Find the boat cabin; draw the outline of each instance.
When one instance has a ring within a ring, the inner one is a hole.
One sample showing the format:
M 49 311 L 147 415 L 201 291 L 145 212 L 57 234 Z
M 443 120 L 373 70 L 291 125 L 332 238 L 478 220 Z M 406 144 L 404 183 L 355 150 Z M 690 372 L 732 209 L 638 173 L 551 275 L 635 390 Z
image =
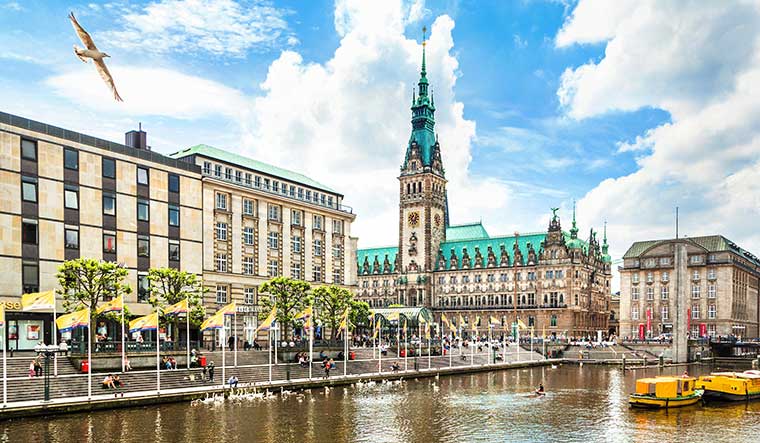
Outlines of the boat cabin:
M 673 398 L 694 395 L 696 378 L 692 377 L 656 377 L 654 378 L 648 378 L 638 379 L 636 383 L 636 394 L 643 395 L 648 395 L 659 398 Z

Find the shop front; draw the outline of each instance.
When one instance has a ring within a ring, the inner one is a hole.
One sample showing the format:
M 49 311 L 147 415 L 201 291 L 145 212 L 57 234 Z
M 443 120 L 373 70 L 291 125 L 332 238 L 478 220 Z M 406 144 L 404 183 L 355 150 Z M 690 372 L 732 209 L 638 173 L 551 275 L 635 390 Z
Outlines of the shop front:
M 8 346 L 7 350 L 24 351 L 33 350 L 38 343 L 52 344 L 52 313 L 36 312 L 21 312 L 21 301 L 0 301 L 4 305 L 6 312 L 6 318 L 5 339 L 0 347 L 0 350 L 7 342 Z

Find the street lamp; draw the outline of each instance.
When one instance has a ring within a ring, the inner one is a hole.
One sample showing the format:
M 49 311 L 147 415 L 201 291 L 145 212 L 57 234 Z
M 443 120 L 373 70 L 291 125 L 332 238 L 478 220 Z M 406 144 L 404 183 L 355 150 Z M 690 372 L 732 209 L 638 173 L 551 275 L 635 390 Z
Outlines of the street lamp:
M 50 361 L 57 353 L 61 351 L 58 345 L 51 345 L 37 344 L 34 349 L 38 356 L 42 356 L 44 359 L 44 401 L 46 402 L 50 400 L 50 370 L 49 372 Z

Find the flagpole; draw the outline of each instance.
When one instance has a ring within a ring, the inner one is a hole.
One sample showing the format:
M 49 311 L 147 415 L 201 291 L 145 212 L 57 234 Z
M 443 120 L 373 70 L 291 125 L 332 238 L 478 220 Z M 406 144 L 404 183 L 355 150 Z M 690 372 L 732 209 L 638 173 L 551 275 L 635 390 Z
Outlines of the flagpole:
M 88 340 L 88 401 L 90 401 L 92 397 L 92 370 L 91 349 L 92 343 L 91 336 L 92 329 L 91 331 L 92 321 L 92 312 L 88 310 L 88 328 L 87 332 Z
M 7 407 L 7 362 L 6 358 L 7 340 L 7 322 L 5 318 L 5 313 L 3 307 L 3 334 L 2 338 L 3 346 L 3 408 Z
M 54 347 L 57 347 L 57 336 L 56 313 L 56 306 L 55 291 L 53 294 L 53 322 L 52 320 L 53 328 L 53 336 L 52 341 Z M 54 356 L 54 376 L 57 377 L 58 375 L 58 366 L 57 362 L 58 358 L 58 353 L 56 352 Z
M 312 377 L 312 373 L 313 367 L 312 363 L 313 351 L 314 326 L 314 322 L 313 318 L 309 318 L 309 354 L 308 358 L 309 370 L 309 379 L 313 378 Z M 314 312 L 312 310 L 312 317 L 314 316 Z
M 122 295 L 121 304 L 121 343 L 122 357 L 121 372 L 124 373 L 125 371 L 126 350 L 125 345 L 125 329 L 124 320 L 125 322 L 124 313 L 124 300 Z
M 418 335 L 419 341 L 418 352 L 416 356 L 416 361 L 419 361 L 419 357 L 421 356 L 422 346 L 422 338 L 421 334 L 422 332 L 422 328 L 421 324 L 418 318 Z M 416 368 L 419 369 L 419 363 Z
M 503 345 L 504 346 L 503 351 L 503 362 L 506 363 L 507 361 L 507 350 L 508 344 L 506 331 L 503 332 L 505 332 L 504 336 Z
M 237 309 L 235 309 L 234 316 L 234 323 L 232 332 L 233 332 L 232 336 L 234 339 L 234 367 L 237 367 L 237 353 L 238 347 L 237 342 L 238 342 L 237 338 L 234 333 L 236 331 L 237 325 L 237 319 L 236 321 L 237 315 Z
M 400 338 L 401 337 L 400 332 L 401 318 L 400 316 L 397 320 L 397 358 L 400 358 L 400 349 L 401 345 Z
M 268 351 L 268 367 L 269 379 L 270 385 L 272 382 L 272 331 L 271 322 L 268 330 L 269 334 L 269 338 Z
M 225 351 L 226 331 L 224 325 L 224 320 L 226 316 L 223 316 L 222 323 L 222 327 L 220 330 L 220 335 L 222 354 L 222 385 L 223 390 L 226 382 L 226 364 Z
M 190 330 L 189 326 L 190 322 L 189 321 L 190 316 L 189 293 L 186 299 L 187 306 L 186 317 L 186 361 L 187 369 L 190 370 L 190 336 L 189 334 Z
M 532 326 L 531 329 L 531 334 L 530 338 L 531 338 L 530 348 L 530 352 L 531 352 L 530 356 L 531 362 L 533 359 L 533 335 L 534 330 Z
M 474 366 L 474 362 L 475 348 L 476 347 L 474 339 L 473 338 L 471 345 L 471 366 Z M 476 330 L 472 331 L 476 333 L 478 331 Z
M 157 374 L 157 395 L 160 395 L 160 369 L 161 371 L 160 364 L 160 337 L 159 312 L 159 308 L 157 308 L 156 313 L 156 348 L 157 354 L 156 352 Z
M 344 341 L 344 377 L 347 376 L 348 351 L 349 329 L 349 321 L 348 317 L 349 313 L 348 307 L 345 312 L 345 316 Z
M 404 343 L 405 353 L 404 357 L 405 369 L 406 372 L 408 369 L 408 320 L 405 316 L 404 320 L 405 318 L 404 326 L 405 324 Z
M 428 333 L 428 369 L 431 369 L 432 362 L 431 361 L 431 354 L 432 338 L 432 334 Z M 442 345 L 442 340 L 441 343 Z
M 490 320 L 490 317 L 489 319 L 489 343 L 488 350 L 489 354 L 488 358 L 489 364 L 494 363 L 496 361 L 492 362 L 491 359 L 492 359 L 491 354 L 491 347 L 493 340 L 493 325 Z
M 382 369 L 381 362 L 382 356 L 380 347 L 382 346 L 382 329 L 381 327 L 378 331 L 378 344 L 379 342 L 378 351 L 378 373 L 382 375 Z

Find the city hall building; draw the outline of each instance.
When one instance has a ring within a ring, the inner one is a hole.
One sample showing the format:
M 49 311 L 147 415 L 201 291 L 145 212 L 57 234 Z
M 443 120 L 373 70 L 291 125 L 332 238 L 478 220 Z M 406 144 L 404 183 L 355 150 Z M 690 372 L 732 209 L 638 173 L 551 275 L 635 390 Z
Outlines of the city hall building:
M 423 43 L 422 71 L 412 109 L 412 130 L 399 176 L 399 243 L 390 247 L 359 249 L 357 253 L 358 296 L 375 308 L 396 304 L 427 307 L 433 311 L 437 322 L 442 313 L 465 332 L 470 331 L 474 321 L 481 333 L 488 333 L 490 317 L 498 318 L 497 334 L 518 318 L 538 332 L 544 331 L 548 335 L 583 336 L 601 331 L 606 334 L 608 328 L 611 264 L 606 236 L 599 242 L 595 231 L 591 230 L 586 240 L 580 238 L 574 212 L 571 230 L 563 231 L 556 211 L 545 231 L 492 237 L 480 223 L 455 225 L 449 223 L 447 188 L 441 145 L 435 132 L 434 103 L 428 89 Z M 458 323 L 461 315 L 465 325 Z
M 674 333 L 680 328 L 692 338 L 708 336 L 760 337 L 758 326 L 758 289 L 760 285 L 760 259 L 722 235 L 707 236 L 634 242 L 623 257 L 623 266 L 619 268 L 621 279 L 620 314 L 620 335 L 640 339 Z

